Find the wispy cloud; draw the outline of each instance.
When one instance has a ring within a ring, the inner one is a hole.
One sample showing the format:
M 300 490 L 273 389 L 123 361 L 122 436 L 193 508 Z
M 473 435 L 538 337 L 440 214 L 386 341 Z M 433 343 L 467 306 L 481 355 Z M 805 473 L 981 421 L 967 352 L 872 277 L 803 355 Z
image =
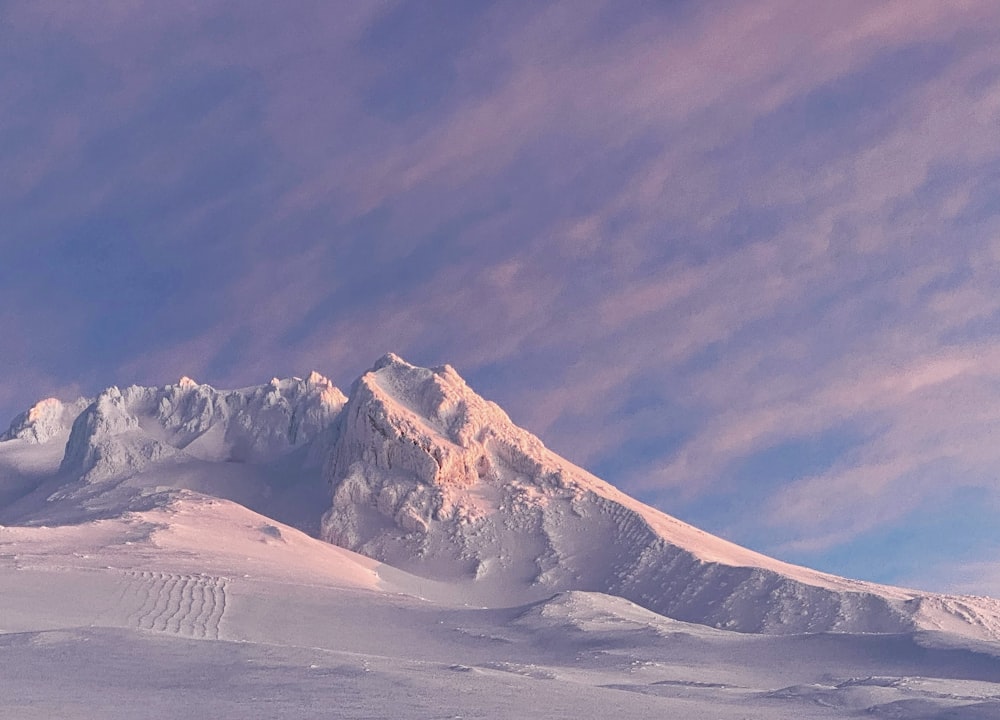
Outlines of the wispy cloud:
M 6 3 L 0 38 L 16 60 L 0 78 L 0 210 L 9 221 L 0 232 L 0 307 L 3 366 L 15 383 L 109 382 L 164 381 L 182 374 L 229 386 L 317 368 L 343 384 L 387 349 L 421 362 L 450 362 L 553 447 L 669 510 L 690 508 L 734 481 L 734 470 L 786 443 L 844 432 L 857 440 L 828 463 L 758 491 L 756 531 L 774 548 L 801 553 L 844 545 L 882 523 L 899 522 L 944 482 L 1000 491 L 991 475 L 997 395 L 1000 229 L 996 208 L 1000 66 L 995 30 L 1000 10 L 990 2 L 838 3 L 827 8 L 788 0 L 688 7 L 594 1 L 497 7 L 488 4 L 304 3 L 293 9 L 267 5 L 114 3 L 98 16 L 91 8 Z
M 1000 597 L 1000 563 L 985 561 L 978 562 L 958 563 L 950 561 L 928 569 L 911 578 L 913 582 L 908 582 L 906 578 L 901 578 L 900 584 L 909 585 L 923 585 L 942 592 L 996 597 Z

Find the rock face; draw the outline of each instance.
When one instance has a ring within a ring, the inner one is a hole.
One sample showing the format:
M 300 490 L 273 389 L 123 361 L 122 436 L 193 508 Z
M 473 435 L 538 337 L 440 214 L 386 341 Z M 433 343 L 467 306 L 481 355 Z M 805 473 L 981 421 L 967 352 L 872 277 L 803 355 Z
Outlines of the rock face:
M 502 409 L 476 395 L 449 365 L 429 370 L 413 366 L 389 354 L 356 382 L 339 422 L 339 437 L 325 469 L 332 489 L 332 506 L 323 518 L 321 537 L 414 573 L 443 580 L 470 582 L 494 597 L 507 593 L 515 600 L 572 590 L 595 591 L 624 597 L 644 607 L 673 618 L 743 631 L 785 633 L 815 631 L 895 632 L 913 628 L 918 602 L 914 593 L 841 579 L 781 563 L 708 535 L 640 503 L 548 451 L 538 439 L 513 424 Z

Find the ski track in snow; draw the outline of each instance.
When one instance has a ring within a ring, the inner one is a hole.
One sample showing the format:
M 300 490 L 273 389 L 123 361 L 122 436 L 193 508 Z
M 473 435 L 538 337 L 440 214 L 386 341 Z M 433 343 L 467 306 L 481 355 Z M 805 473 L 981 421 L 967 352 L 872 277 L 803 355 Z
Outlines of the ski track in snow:
M 224 578 L 198 574 L 186 574 L 151 571 L 125 571 L 118 603 L 120 607 L 128 610 L 126 625 L 134 628 L 200 639 L 218 639 L 227 603 L 227 582 Z

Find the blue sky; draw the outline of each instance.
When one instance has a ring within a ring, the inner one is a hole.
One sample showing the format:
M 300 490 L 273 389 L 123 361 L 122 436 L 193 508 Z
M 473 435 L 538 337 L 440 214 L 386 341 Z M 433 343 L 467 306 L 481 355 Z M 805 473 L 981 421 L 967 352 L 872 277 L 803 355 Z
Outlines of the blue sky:
M 318 369 L 344 387 L 388 349 L 418 364 L 452 363 L 476 388 L 560 453 L 669 513 L 764 552 L 838 573 L 929 588 L 1000 594 L 1000 211 L 1000 6 L 991 1 L 813 2 L 766 0 L 751 3 L 641 2 L 171 2 L 45 3 L 0 2 L 0 414 L 9 418 L 42 396 L 91 394 L 110 384 L 165 383 L 186 375 L 227 388 Z

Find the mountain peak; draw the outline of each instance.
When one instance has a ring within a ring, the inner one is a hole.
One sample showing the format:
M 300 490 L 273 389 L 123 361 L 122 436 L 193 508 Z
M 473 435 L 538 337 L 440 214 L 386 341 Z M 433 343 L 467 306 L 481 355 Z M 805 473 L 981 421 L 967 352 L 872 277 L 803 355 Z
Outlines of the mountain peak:
M 338 425 L 339 436 L 324 470 L 332 491 L 332 505 L 322 519 L 321 537 L 409 572 L 464 585 L 465 590 L 493 600 L 507 595 L 512 602 L 573 590 L 594 591 L 624 597 L 652 611 L 679 619 L 748 632 L 795 632 L 828 631 L 897 632 L 915 627 L 913 592 L 850 581 L 782 563 L 711 536 L 639 502 L 547 450 L 537 438 L 513 424 L 500 408 L 477 395 L 452 367 L 420 368 L 388 353 L 356 382 Z
M 312 370 L 306 380 L 307 385 L 311 387 L 328 386 L 333 386 L 330 380 L 315 370 Z
M 24 412 L 15 417 L 6 432 L 0 434 L 0 441 L 20 439 L 30 444 L 44 444 L 68 431 L 75 418 L 90 401 L 84 398 L 69 403 L 65 403 L 56 398 L 47 398 L 40 401 Z
M 377 372 L 385 368 L 394 366 L 410 368 L 415 368 L 416 366 L 410 364 L 397 354 L 393 352 L 387 352 L 376 361 L 372 368 L 372 372 Z

